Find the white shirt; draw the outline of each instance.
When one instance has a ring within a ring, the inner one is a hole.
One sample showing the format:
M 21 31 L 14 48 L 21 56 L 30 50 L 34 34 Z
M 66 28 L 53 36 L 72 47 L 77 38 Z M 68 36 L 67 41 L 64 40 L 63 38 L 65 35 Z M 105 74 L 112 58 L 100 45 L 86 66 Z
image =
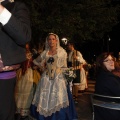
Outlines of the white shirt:
M 86 62 L 83 57 L 81 53 L 78 51 L 77 52 L 77 59 L 80 63 L 85 64 Z M 71 51 L 68 55 L 68 61 L 71 62 L 72 62 L 72 61 L 73 57 L 72 59 L 73 51 Z
M 12 14 L 5 8 L 4 9 L 0 15 L 0 23 L 2 23 L 2 25 L 8 24 L 7 23 L 11 17 Z M 0 1 L 0 3 L 1 3 L 1 2 Z

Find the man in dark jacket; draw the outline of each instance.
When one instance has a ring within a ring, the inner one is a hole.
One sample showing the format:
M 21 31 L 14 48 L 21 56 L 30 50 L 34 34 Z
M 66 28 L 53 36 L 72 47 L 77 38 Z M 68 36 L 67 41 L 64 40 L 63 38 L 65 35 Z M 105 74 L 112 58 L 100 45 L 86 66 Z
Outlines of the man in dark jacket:
M 0 102 L 0 120 L 14 120 L 15 109 L 14 94 L 14 90 L 16 79 L 16 74 L 15 70 L 19 67 L 20 63 L 24 61 L 26 59 L 25 52 L 25 44 L 31 39 L 31 35 L 30 22 L 28 10 L 24 3 L 18 2 L 14 2 L 14 0 L 0 0 L 0 97 L 1 95 Z

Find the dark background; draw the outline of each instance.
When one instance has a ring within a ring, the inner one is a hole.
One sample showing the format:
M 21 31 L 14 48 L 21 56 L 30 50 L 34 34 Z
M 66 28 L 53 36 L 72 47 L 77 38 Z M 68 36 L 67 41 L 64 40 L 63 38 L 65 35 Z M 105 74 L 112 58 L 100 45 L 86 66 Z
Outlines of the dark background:
M 119 50 L 120 52 L 120 46 L 119 42 L 120 38 L 120 0 L 67 0 L 50 0 L 52 1 L 44 0 L 17 0 L 25 2 L 28 7 L 30 11 L 31 22 L 32 32 L 32 39 L 31 43 L 32 47 L 34 47 L 38 48 L 43 46 L 46 37 L 49 32 L 53 32 L 59 35 L 60 40 L 64 37 L 68 39 L 69 41 L 73 41 L 75 43 L 76 49 L 81 51 L 80 52 L 84 55 L 83 56 L 89 63 L 93 62 L 100 53 L 105 52 L 113 52 L 113 53 L 117 59 L 118 55 Z M 66 46 L 61 43 L 61 44 L 66 50 Z

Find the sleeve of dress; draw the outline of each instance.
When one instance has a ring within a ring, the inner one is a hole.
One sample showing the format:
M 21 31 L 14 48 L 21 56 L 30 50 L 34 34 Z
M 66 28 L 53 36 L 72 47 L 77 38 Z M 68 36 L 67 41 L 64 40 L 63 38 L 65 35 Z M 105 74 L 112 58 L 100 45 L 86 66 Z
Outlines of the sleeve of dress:
M 57 67 L 67 67 L 67 54 L 65 50 L 61 47 L 58 49 L 57 56 L 58 54 Z
M 83 57 L 81 53 L 78 51 L 77 52 L 77 59 L 80 63 L 85 64 L 86 64 L 86 62 Z
M 41 67 L 39 66 L 43 66 L 43 62 L 45 62 L 45 57 L 46 51 L 43 51 L 37 58 L 33 60 L 33 63 L 38 66 Z
M 41 56 L 39 55 L 35 60 L 34 58 L 33 63 L 38 66 L 39 66 L 39 61 L 40 63 Z
M 67 67 L 67 53 L 65 51 L 64 58 L 64 63 L 63 67 Z

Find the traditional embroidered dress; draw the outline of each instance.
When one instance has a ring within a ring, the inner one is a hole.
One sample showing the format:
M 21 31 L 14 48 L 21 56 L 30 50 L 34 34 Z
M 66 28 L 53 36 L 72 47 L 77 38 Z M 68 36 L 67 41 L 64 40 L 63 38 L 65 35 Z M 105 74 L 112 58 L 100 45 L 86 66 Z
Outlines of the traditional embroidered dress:
M 85 90 L 87 87 L 87 80 L 85 71 L 83 67 L 84 64 L 86 64 L 86 62 L 83 58 L 81 53 L 79 51 L 73 50 L 75 51 L 71 51 L 68 55 L 68 62 L 71 62 L 72 63 L 71 66 L 72 67 L 76 68 L 74 69 L 79 69 L 79 73 L 80 77 L 78 81 L 79 82 L 74 83 L 74 85 L 79 85 L 79 90 Z M 77 58 L 77 62 L 76 62 L 74 58 L 74 53 L 76 57 L 77 55 L 78 60 Z M 78 63 L 76 63 L 79 62 L 79 66 Z
M 63 48 L 59 47 L 58 49 L 57 47 L 57 54 L 53 55 L 54 56 L 49 55 L 48 52 L 50 50 L 46 49 L 38 58 L 36 62 L 35 60 L 34 63 L 38 63 L 39 59 L 42 59 L 40 60 L 41 62 L 37 65 L 41 66 L 45 66 L 43 65 L 46 64 L 46 70 L 45 68 L 43 75 L 42 73 L 41 79 L 38 84 L 35 94 L 32 104 L 31 109 L 32 115 L 38 120 L 77 120 L 77 116 L 74 105 L 73 99 L 67 84 L 67 81 L 64 76 L 63 72 L 64 66 L 65 68 L 67 64 L 66 62 L 67 54 Z
M 17 80 L 16 84 L 15 97 L 16 104 L 17 110 L 16 108 L 16 113 L 18 113 L 22 116 L 28 116 L 29 114 L 29 109 L 33 99 L 35 88 L 36 84 L 37 85 L 39 78 L 40 80 L 40 74 L 36 71 L 38 70 L 33 70 L 32 67 L 32 56 L 31 52 L 27 52 L 26 55 L 27 59 L 26 61 L 22 63 L 21 68 L 17 70 Z

